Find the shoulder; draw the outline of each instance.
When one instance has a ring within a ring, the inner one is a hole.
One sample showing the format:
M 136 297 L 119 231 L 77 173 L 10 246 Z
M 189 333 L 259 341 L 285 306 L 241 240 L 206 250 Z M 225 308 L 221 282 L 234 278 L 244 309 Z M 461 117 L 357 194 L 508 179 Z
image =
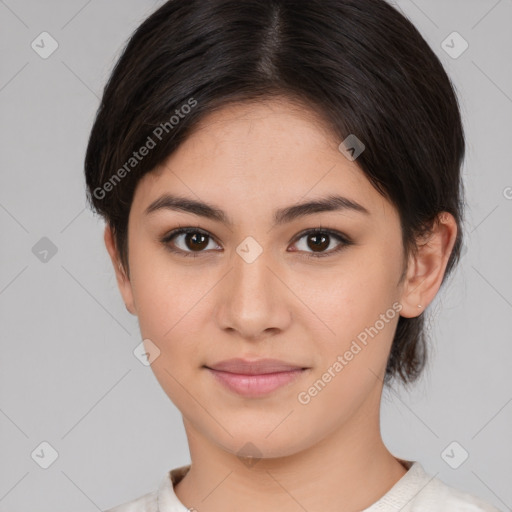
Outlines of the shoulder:
M 438 472 L 433 476 L 427 472 L 419 462 L 409 461 L 398 459 L 409 471 L 376 503 L 363 512 L 389 512 L 393 511 L 410 512 L 502 512 L 497 508 L 474 495 L 448 485 L 444 481 L 437 477 Z
M 500 510 L 476 496 L 445 484 L 441 479 L 431 477 L 429 481 L 411 502 L 410 512 L 425 512 L 435 510 L 438 512 L 501 512 Z
M 155 486 L 152 491 L 145 494 L 131 501 L 126 502 L 102 512 L 162 512 L 164 509 L 169 512 L 187 512 L 188 510 L 178 499 L 174 492 L 174 485 L 190 470 L 190 465 L 185 465 L 166 472 L 162 479 Z
M 152 491 L 138 498 L 128 502 L 119 505 L 102 512 L 158 512 L 157 499 L 156 491 Z

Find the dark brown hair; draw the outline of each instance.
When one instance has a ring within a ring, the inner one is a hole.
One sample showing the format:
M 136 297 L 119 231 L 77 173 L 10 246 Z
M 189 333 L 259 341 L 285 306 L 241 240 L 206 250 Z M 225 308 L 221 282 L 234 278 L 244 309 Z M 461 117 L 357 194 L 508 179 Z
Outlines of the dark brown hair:
M 204 116 L 230 103 L 284 96 L 317 113 L 340 142 L 352 133 L 366 145 L 356 162 L 374 187 L 398 209 L 401 223 L 405 263 L 410 252 L 417 249 L 417 236 L 427 233 L 443 210 L 453 215 L 459 230 L 442 283 L 460 257 L 462 240 L 463 188 L 460 171 L 465 151 L 464 133 L 455 90 L 439 59 L 410 21 L 384 0 L 169 0 L 141 24 L 129 40 L 106 85 L 89 140 L 85 160 L 88 204 L 112 226 L 121 262 L 128 276 L 127 230 L 130 208 L 137 182 L 175 151 Z M 426 363 L 426 339 L 423 314 L 415 318 L 400 317 L 386 369 L 386 385 L 394 376 L 406 383 L 416 380 Z

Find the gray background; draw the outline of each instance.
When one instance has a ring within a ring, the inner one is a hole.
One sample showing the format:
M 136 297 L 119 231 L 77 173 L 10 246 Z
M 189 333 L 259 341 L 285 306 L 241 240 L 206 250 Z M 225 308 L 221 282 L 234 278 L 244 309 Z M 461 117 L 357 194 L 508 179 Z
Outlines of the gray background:
M 143 366 L 131 351 L 141 342 L 136 319 L 125 310 L 103 242 L 103 223 L 86 208 L 83 169 L 84 152 L 101 91 L 126 38 L 161 2 L 145 0 L 74 0 L 62 1 L 0 0 L 1 40 L 0 98 L 1 119 L 0 186 L 0 434 L 0 511 L 95 511 L 113 506 L 153 490 L 167 470 L 189 462 L 187 444 L 179 412 L 161 389 L 149 367 Z M 421 462 L 427 471 L 508 511 L 512 505 L 512 385 L 509 368 L 512 355 L 512 182 L 510 142 L 512 137 L 511 0 L 400 0 L 396 5 L 418 28 L 444 64 L 459 93 L 468 142 L 464 177 L 468 203 L 465 252 L 461 265 L 431 306 L 431 363 L 420 382 L 408 391 L 385 392 L 382 408 L 382 436 L 394 455 Z M 43 30 L 49 32 L 60 46 L 45 60 L 30 47 Z M 440 45 L 455 30 L 469 43 L 469 48 L 455 60 Z M 455 470 L 441 454 L 455 440 L 462 446 L 447 452 L 457 461 L 465 449 L 470 457 Z M 59 453 L 56 461 L 46 470 L 39 465 L 51 452 L 38 446 L 45 440 Z M 43 253 L 50 246 L 46 236 L 58 251 Z

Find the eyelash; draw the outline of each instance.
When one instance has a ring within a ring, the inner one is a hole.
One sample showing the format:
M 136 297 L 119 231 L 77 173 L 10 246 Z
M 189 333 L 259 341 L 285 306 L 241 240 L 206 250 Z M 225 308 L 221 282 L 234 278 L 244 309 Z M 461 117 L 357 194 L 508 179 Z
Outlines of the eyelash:
M 348 237 L 336 231 L 320 227 L 306 230 L 297 235 L 293 243 L 297 242 L 304 237 L 311 234 L 327 235 L 334 238 L 340 243 L 338 247 L 327 252 L 323 252 L 319 253 L 309 252 L 302 254 L 303 251 L 296 251 L 299 257 L 308 259 L 311 258 L 318 258 L 327 257 L 336 254 L 353 243 Z M 192 233 L 201 234 L 213 239 L 209 233 L 198 228 L 186 227 L 176 229 L 165 235 L 161 240 L 168 250 L 183 257 L 189 257 L 196 258 L 200 256 L 203 251 L 186 251 L 173 249 L 169 243 L 173 238 L 181 234 L 188 234 Z

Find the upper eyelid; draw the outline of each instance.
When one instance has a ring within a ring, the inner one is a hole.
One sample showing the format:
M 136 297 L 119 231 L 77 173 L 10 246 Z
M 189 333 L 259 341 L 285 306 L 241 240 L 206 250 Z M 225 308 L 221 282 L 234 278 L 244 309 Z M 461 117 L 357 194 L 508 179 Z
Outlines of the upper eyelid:
M 293 240 L 297 240 L 308 234 L 312 232 L 315 233 L 325 233 L 344 239 L 348 240 L 349 237 L 338 230 L 325 227 L 315 227 L 313 228 L 308 228 L 299 232 L 294 238 Z

